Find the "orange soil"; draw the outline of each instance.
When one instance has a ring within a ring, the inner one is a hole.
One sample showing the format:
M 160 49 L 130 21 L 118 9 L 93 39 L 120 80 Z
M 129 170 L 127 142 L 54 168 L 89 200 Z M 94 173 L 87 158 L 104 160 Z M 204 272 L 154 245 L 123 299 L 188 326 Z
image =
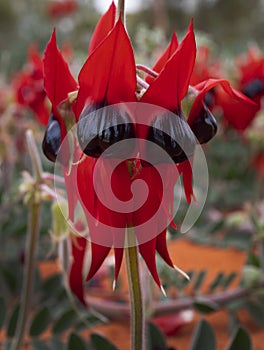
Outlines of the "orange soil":
M 202 287 L 206 289 L 217 273 L 221 271 L 226 273 L 235 271 L 240 272 L 246 258 L 245 253 L 234 249 L 224 249 L 206 246 L 201 246 L 190 242 L 184 239 L 181 239 L 170 243 L 169 249 L 174 262 L 178 266 L 186 271 L 191 270 L 199 271 L 205 268 L 208 272 L 205 285 Z M 100 333 L 107 337 L 117 346 L 119 350 L 128 350 L 130 347 L 130 334 L 129 324 L 111 322 L 110 324 L 99 326 L 92 330 Z M 222 310 L 205 317 L 211 324 L 217 336 L 217 350 L 222 350 L 226 348 L 230 336 L 228 326 L 228 316 L 226 310 Z M 193 321 L 186 325 L 174 336 L 168 338 L 168 345 L 178 350 L 187 350 L 189 346 L 192 333 L 201 315 L 195 314 Z M 239 315 L 241 321 L 244 326 L 250 333 L 252 338 L 254 350 L 263 350 L 264 330 L 254 325 L 247 312 L 242 311 Z M 41 264 L 40 268 L 42 276 L 46 277 L 59 271 L 59 268 L 53 263 L 46 262 Z M 81 333 L 88 339 L 89 331 Z M 232 287 L 235 287 L 238 281 L 238 277 L 234 282 Z M 125 275 L 125 269 L 123 268 L 121 274 Z M 0 338 L 4 336 L 3 331 Z M 26 346 L 24 349 L 28 349 Z

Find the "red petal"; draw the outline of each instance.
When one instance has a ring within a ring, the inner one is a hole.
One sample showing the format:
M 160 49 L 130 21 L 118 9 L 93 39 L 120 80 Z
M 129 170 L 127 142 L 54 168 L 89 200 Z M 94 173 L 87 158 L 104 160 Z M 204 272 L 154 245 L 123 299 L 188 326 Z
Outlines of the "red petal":
M 92 259 L 90 269 L 88 275 L 86 279 L 88 281 L 92 278 L 101 266 L 112 248 L 108 247 L 102 246 L 92 242 L 91 245 L 92 255 Z
M 123 258 L 123 254 L 124 250 L 123 248 L 116 248 L 114 249 L 115 259 L 115 269 L 114 280 L 117 281 L 121 266 Z
M 113 1 L 107 12 L 102 16 L 97 24 L 90 42 L 88 51 L 88 55 L 90 55 L 95 49 L 106 37 L 113 28 L 115 23 L 116 9 L 115 3 Z
M 172 56 L 174 54 L 178 47 L 178 40 L 175 32 L 174 31 L 171 41 L 166 49 L 162 55 L 158 60 L 152 69 L 159 74 L 164 67 L 167 62 Z M 150 83 L 154 80 L 154 78 L 149 76 L 146 79 L 147 82 Z
M 192 169 L 192 165 L 190 160 L 187 160 L 183 162 L 178 164 L 179 173 L 181 173 L 183 178 L 183 182 L 185 194 L 186 199 L 189 204 L 191 203 L 192 197 L 195 201 L 195 197 L 193 191 L 193 182 Z
M 174 267 L 174 265 L 170 257 L 167 246 L 166 230 L 165 229 L 162 233 L 157 236 L 156 249 L 159 254 L 162 258 L 169 266 Z
M 81 70 L 79 76 L 79 83 L 80 87 L 76 107 L 76 114 L 77 118 L 83 109 L 88 98 L 94 102 L 101 102 L 105 101 L 108 104 L 113 104 L 121 102 L 131 102 L 136 101 L 135 93 L 136 89 L 136 71 L 133 51 L 130 40 L 121 20 L 118 20 L 114 28 L 106 38 L 93 52 L 88 58 Z
M 86 249 L 87 241 L 84 237 L 76 237 L 72 238 L 71 236 L 72 255 L 73 259 L 69 275 L 69 284 L 72 291 L 85 306 L 87 304 L 86 303 L 84 299 L 83 278 L 83 265 L 85 253 Z
M 238 130 L 244 130 L 249 124 L 254 117 L 257 111 L 258 107 L 254 102 L 237 90 L 231 87 L 230 83 L 224 79 L 209 79 L 195 86 L 199 93 L 195 100 L 193 104 L 189 115 L 188 120 L 189 125 L 192 125 L 196 118 L 200 116 L 200 112 L 203 107 L 203 103 L 205 96 L 206 92 L 210 90 L 218 85 L 220 85 L 224 91 L 220 92 L 216 89 L 216 104 L 220 105 L 224 110 L 224 116 L 229 122 L 234 127 Z
M 45 90 L 53 106 L 55 109 L 59 103 L 66 99 L 69 92 L 76 90 L 78 86 L 70 71 L 68 66 L 57 46 L 56 39 L 56 33 L 54 28 L 54 30 L 50 40 L 47 45 L 45 50 L 43 62 L 44 66 L 44 84 Z M 59 113 L 56 108 L 56 116 L 60 119 Z
M 140 253 L 145 261 L 148 268 L 153 278 L 159 287 L 161 287 L 161 285 L 158 274 L 156 264 L 156 238 L 153 239 L 143 244 L 141 244 L 139 245 L 139 249 Z
M 152 103 L 173 111 L 176 111 L 180 106 L 181 101 L 185 96 L 188 90 L 190 79 L 195 61 L 196 51 L 196 46 L 192 22 L 191 22 L 185 37 L 176 51 L 166 64 L 164 68 L 156 79 L 155 79 L 141 99 L 142 102 Z

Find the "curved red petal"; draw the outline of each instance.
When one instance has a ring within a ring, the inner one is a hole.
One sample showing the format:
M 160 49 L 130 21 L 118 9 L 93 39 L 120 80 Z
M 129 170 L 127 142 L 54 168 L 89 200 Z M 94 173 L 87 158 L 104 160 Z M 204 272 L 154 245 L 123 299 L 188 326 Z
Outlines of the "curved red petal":
M 174 267 L 174 265 L 170 257 L 167 246 L 166 230 L 165 229 L 162 233 L 157 236 L 156 247 L 156 249 L 159 254 L 162 258 L 170 267 Z
M 177 50 L 167 62 L 164 68 L 156 79 L 151 84 L 141 99 L 142 102 L 151 103 L 155 104 L 170 110 L 175 111 L 180 108 L 181 101 L 185 96 L 188 90 L 190 78 L 193 70 L 196 54 L 196 46 L 192 22 L 191 22 L 185 37 L 179 45 Z
M 89 45 L 88 54 L 89 56 L 96 48 L 106 37 L 113 28 L 115 23 L 116 9 L 115 3 L 113 1 L 108 10 L 100 19 L 95 29 Z
M 178 164 L 179 173 L 182 174 L 184 188 L 186 200 L 187 200 L 188 204 L 190 204 L 192 200 L 196 200 L 194 195 L 193 188 L 193 180 L 192 167 L 191 160 L 187 160 L 183 162 Z
M 83 237 L 71 237 L 72 257 L 73 257 L 72 264 L 70 268 L 69 277 L 69 285 L 72 291 L 85 306 L 87 304 L 86 303 L 84 299 L 83 276 L 83 266 L 85 253 L 87 244 L 87 240 Z
M 136 89 L 136 71 L 133 51 L 130 40 L 121 20 L 118 20 L 114 28 L 106 38 L 93 52 L 88 58 L 81 70 L 79 76 L 79 83 L 80 87 L 76 104 L 76 113 L 77 119 L 83 109 L 87 100 L 91 100 L 94 102 L 105 102 L 108 104 L 113 104 L 123 102 L 131 102 L 136 101 L 135 93 Z
M 111 249 L 111 247 L 102 246 L 92 242 L 91 245 L 92 255 L 92 259 L 91 264 L 88 275 L 86 279 L 88 281 L 92 278 L 99 269 L 103 263 L 109 253 Z
M 139 249 L 140 253 L 144 260 L 153 278 L 158 286 L 159 287 L 161 287 L 161 283 L 158 275 L 156 263 L 156 238 L 153 239 L 145 243 L 139 245 Z
M 115 261 L 115 267 L 114 280 L 117 281 L 121 266 L 123 258 L 124 249 L 122 248 L 116 248 L 114 249 Z
M 56 33 L 55 28 L 51 37 L 46 47 L 44 54 L 43 64 L 44 70 L 44 87 L 47 94 L 54 108 L 56 108 L 59 103 L 66 99 L 69 92 L 76 90 L 78 86 L 70 71 L 68 66 L 57 46 L 56 39 Z M 56 113 L 60 119 L 58 110 Z
M 257 111 L 258 107 L 255 103 L 246 96 L 237 90 L 232 87 L 229 82 L 225 79 L 209 79 L 195 86 L 195 87 L 199 92 L 198 96 L 195 99 L 190 112 L 188 119 L 188 124 L 191 126 L 195 119 L 200 116 L 200 112 L 203 107 L 203 103 L 205 96 L 206 92 L 219 85 L 223 90 L 222 92 L 216 89 L 216 93 L 215 97 L 216 101 L 215 105 L 220 105 L 224 110 L 224 116 L 228 119 L 229 123 L 233 125 L 236 129 L 240 130 L 244 130 L 249 124 L 254 117 Z

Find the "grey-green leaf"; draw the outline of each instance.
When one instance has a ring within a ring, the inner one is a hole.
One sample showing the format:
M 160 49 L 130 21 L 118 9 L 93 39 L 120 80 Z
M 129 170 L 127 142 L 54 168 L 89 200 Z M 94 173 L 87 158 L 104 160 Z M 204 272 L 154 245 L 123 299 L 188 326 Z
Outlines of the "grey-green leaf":
M 46 307 L 42 307 L 37 313 L 33 319 L 30 329 L 30 336 L 35 337 L 33 336 L 38 336 L 45 331 L 50 324 L 51 322 L 51 316 L 48 308 Z
M 67 350 L 86 350 L 86 345 L 84 341 L 80 336 L 75 333 L 71 333 L 69 337 L 67 348 Z
M 74 310 L 70 309 L 64 313 L 62 314 L 54 325 L 53 328 L 53 333 L 56 334 L 61 333 L 73 326 L 77 319 L 76 313 Z
M 20 306 L 18 303 L 13 310 L 13 311 L 11 315 L 8 323 L 7 332 L 7 336 L 11 338 L 14 337 L 16 329 L 19 312 Z
M 91 344 L 93 349 L 96 350 L 103 350 L 101 349 L 108 350 L 118 350 L 116 346 L 112 344 L 109 340 L 102 336 L 94 333 L 95 334 L 91 334 Z
M 250 337 L 248 333 L 244 328 L 240 327 L 234 332 L 234 333 L 230 343 L 227 348 L 227 350 L 250 350 L 252 349 L 252 345 Z
M 165 337 L 158 327 L 152 323 L 149 323 L 147 327 L 147 336 L 148 344 L 147 349 L 150 350 L 158 349 L 162 350 L 166 350 L 167 348 L 166 340 Z
M 190 347 L 189 346 L 189 350 L 215 350 L 216 348 L 216 340 L 214 332 L 212 328 L 209 323 L 205 320 L 202 319 L 197 325 L 193 334 Z
M 6 308 L 5 301 L 3 297 L 0 297 L 0 330 L 4 324 L 6 315 Z
M 208 314 L 216 311 L 219 309 L 219 305 L 218 304 L 214 302 L 209 299 L 203 298 L 197 298 L 194 302 L 193 306 L 194 306 L 195 309 L 201 313 Z

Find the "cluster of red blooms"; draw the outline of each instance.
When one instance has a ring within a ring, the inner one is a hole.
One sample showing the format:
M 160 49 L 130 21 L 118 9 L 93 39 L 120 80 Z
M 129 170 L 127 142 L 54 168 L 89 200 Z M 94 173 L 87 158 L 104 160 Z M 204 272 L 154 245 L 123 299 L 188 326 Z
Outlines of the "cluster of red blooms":
M 51 18 L 55 18 L 72 15 L 78 8 L 78 2 L 75 0 L 52 0 L 47 3 L 47 13 Z
M 67 122 L 59 106 L 66 103 L 69 115 L 73 116 L 75 124 L 81 119 L 88 102 L 92 110 L 120 103 L 136 102 L 153 104 L 175 113 L 176 118 L 183 118 L 181 105 L 189 90 L 190 85 L 195 97 L 188 117 L 185 121 L 200 143 L 207 143 L 216 134 L 216 124 L 211 112 L 216 105 L 220 105 L 228 122 L 236 129 L 243 130 L 247 127 L 260 107 L 259 97 L 264 95 L 263 87 L 264 81 L 263 66 L 263 57 L 260 70 L 257 63 L 252 63 L 253 57 L 249 55 L 248 65 L 237 63 L 242 76 L 239 88 L 234 89 L 227 80 L 211 74 L 207 65 L 208 53 L 204 52 L 204 60 L 196 63 L 196 46 L 192 21 L 183 40 L 179 43 L 175 33 L 168 47 L 151 70 L 155 76 L 147 75 L 145 81 L 147 87 L 144 93 L 138 94 L 137 75 L 137 68 L 131 43 L 121 19 L 116 21 L 116 8 L 113 2 L 106 14 L 102 16 L 94 32 L 88 51 L 88 57 L 79 74 L 77 82 L 72 75 L 66 62 L 58 48 L 54 31 L 45 51 L 44 61 L 44 85 L 46 93 L 52 104 L 52 111 L 44 138 L 43 145 L 44 152 L 50 160 L 55 161 L 60 145 L 67 136 Z M 85 212 L 89 212 L 97 221 L 125 229 L 130 225 L 136 226 L 153 214 L 161 202 L 162 189 L 154 169 L 150 166 L 141 165 L 133 178 L 146 181 L 151 188 L 148 199 L 148 204 L 131 214 L 118 213 L 108 208 L 101 203 L 93 187 L 93 173 L 98 157 L 90 149 L 87 154 L 84 149 L 86 155 L 79 164 L 72 165 L 70 173 L 67 162 L 63 165 L 69 205 L 69 219 L 74 222 L 74 211 L 77 201 L 81 202 Z M 100 245 L 92 238 L 101 233 L 87 215 L 91 245 L 92 260 L 87 280 L 91 279 L 101 266 L 113 246 L 115 259 L 115 279 L 117 279 L 123 256 L 123 248 L 115 247 L 115 238 L 109 231 L 109 244 L 105 246 Z M 21 100 L 34 110 L 44 124 L 48 121 L 45 111 L 45 117 L 38 114 L 38 108 L 44 105 L 44 91 L 37 88 L 39 80 L 43 79 L 41 62 L 34 56 L 30 57 L 30 61 L 40 64 L 38 74 L 34 72 L 26 78 L 22 77 L 20 86 L 17 90 Z M 154 235 L 153 239 L 139 245 L 139 251 L 155 281 L 160 286 L 156 265 L 156 250 L 169 266 L 174 267 L 167 250 L 166 229 Z M 81 301 L 85 304 L 82 280 L 83 263 L 87 242 L 85 238 L 80 237 L 72 240 L 72 249 L 73 261 L 70 273 L 70 286 Z M 112 182 L 113 190 L 122 201 L 129 201 L 132 180 L 127 167 L 127 162 L 122 162 L 113 175 Z M 193 197 L 192 180 L 192 170 L 188 159 L 174 157 L 175 165 L 182 176 L 187 201 L 190 203 Z M 143 139 L 147 138 L 146 130 L 134 125 L 134 136 Z M 164 182 L 168 184 L 167 191 L 172 194 L 176 179 L 171 179 L 168 170 L 168 177 Z M 165 220 L 173 205 L 173 196 L 164 211 Z M 76 144 L 76 159 L 83 152 Z M 30 95 L 26 94 L 28 85 L 34 87 Z M 209 93 L 213 99 L 206 105 Z M 39 105 L 36 109 L 36 100 Z M 135 230 L 136 235 L 141 234 Z

